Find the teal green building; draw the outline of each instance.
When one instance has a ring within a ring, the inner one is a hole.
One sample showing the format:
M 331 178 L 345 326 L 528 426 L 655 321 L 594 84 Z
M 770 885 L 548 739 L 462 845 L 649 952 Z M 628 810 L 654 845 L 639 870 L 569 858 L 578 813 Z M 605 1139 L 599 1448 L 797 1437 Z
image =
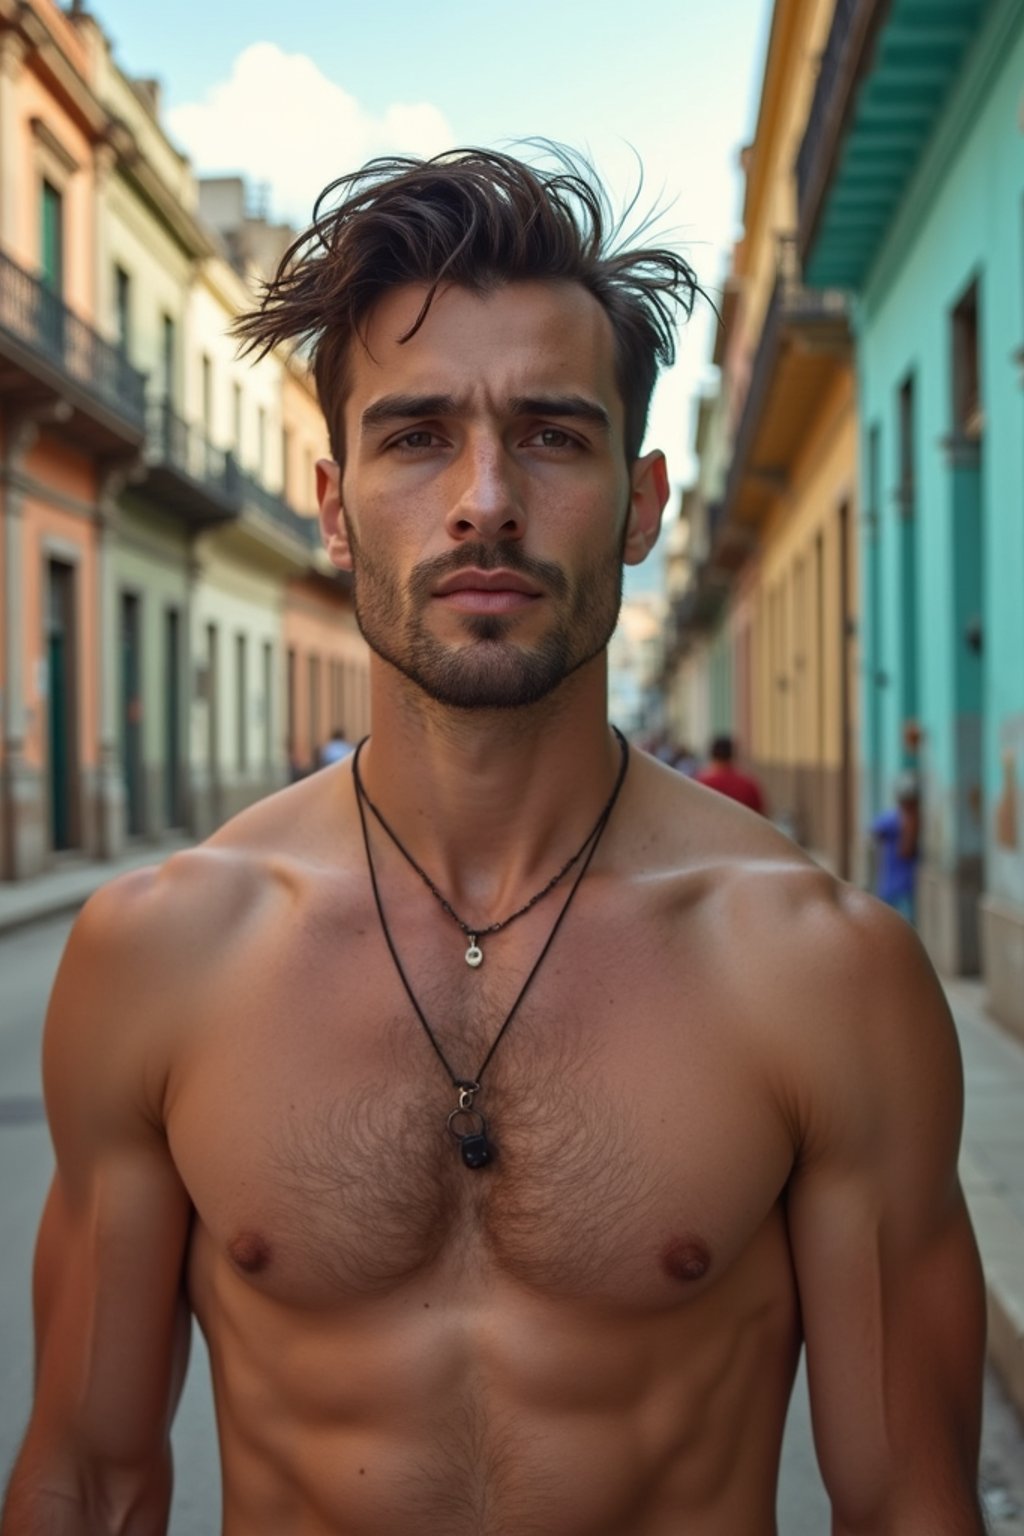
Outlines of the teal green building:
M 855 296 L 862 497 L 858 639 L 862 688 L 862 825 L 893 801 L 895 781 L 907 769 L 918 773 L 922 789 L 922 848 L 916 920 L 935 961 L 947 973 L 983 973 L 994 1013 L 1024 1033 L 1024 5 L 1018 0 L 839 0 L 798 162 L 800 245 L 808 285 L 848 288 Z

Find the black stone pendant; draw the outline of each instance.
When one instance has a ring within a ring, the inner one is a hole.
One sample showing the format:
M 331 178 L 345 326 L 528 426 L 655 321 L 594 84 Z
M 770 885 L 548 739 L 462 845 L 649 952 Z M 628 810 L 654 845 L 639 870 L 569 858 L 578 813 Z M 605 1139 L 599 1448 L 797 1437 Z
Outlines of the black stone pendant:
M 460 1150 L 463 1162 L 469 1169 L 479 1169 L 485 1167 L 491 1162 L 494 1155 L 494 1150 L 489 1142 L 485 1133 L 483 1131 L 465 1135 L 460 1138 Z

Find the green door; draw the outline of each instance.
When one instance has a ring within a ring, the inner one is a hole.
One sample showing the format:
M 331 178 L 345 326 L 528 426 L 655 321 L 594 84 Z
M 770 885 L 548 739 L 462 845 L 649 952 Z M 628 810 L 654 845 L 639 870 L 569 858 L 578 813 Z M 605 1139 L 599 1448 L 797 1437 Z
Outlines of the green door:
M 73 568 L 58 561 L 50 561 L 48 575 L 47 614 L 48 765 L 50 820 L 54 850 L 63 850 L 75 846 L 77 829 L 74 811 L 74 797 L 76 776 L 73 620 Z
M 63 200 L 59 191 L 45 179 L 41 186 L 40 225 L 40 277 L 43 291 L 40 295 L 40 339 L 60 360 L 63 356 L 64 336 L 62 295 L 64 286 L 63 255 L 64 251 Z
M 166 826 L 174 828 L 182 825 L 180 756 L 181 752 L 180 717 L 181 705 L 180 682 L 179 614 L 177 609 L 166 610 L 165 648 L 166 652 L 164 814 Z
M 142 714 L 140 648 L 140 599 L 135 593 L 122 593 L 121 653 L 123 765 L 127 806 L 127 829 L 130 835 L 141 835 L 145 829 L 143 789 Z

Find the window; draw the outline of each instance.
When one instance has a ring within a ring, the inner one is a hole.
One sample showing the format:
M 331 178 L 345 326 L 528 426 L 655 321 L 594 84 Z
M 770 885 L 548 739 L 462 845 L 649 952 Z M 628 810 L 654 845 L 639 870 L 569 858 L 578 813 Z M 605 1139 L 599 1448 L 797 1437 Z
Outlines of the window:
M 203 353 L 201 360 L 201 385 L 202 397 L 203 429 L 207 436 L 212 435 L 213 423 L 213 384 L 212 361 L 208 354 Z
M 273 648 L 270 640 L 263 643 L 263 729 L 264 738 L 263 745 L 264 767 L 267 772 L 272 767 L 273 751 Z
M 236 637 L 236 718 L 237 764 L 239 773 L 244 774 L 247 769 L 247 651 L 246 635 L 239 633 Z
M 174 401 L 176 393 L 175 386 L 176 362 L 176 329 L 174 319 L 164 313 L 162 320 L 162 339 L 160 371 L 162 398 L 170 404 Z
M 980 389 L 980 372 L 978 322 L 978 284 L 975 280 L 952 312 L 953 368 L 953 425 L 955 437 L 977 442 L 982 434 L 983 422 Z
M 914 506 L 915 475 L 914 452 L 914 376 L 910 373 L 900 386 L 898 403 L 899 501 L 904 515 L 912 515 Z
M 286 659 L 286 693 L 287 749 L 290 767 L 294 772 L 297 762 L 298 747 L 297 738 L 297 680 L 298 666 L 295 648 L 288 648 Z
M 319 750 L 321 745 L 320 696 L 321 687 L 320 660 L 318 656 L 309 656 L 308 661 L 309 718 L 309 758 L 312 766 L 316 766 L 319 760 Z
M 916 718 L 918 710 L 918 553 L 915 505 L 915 381 L 912 373 L 905 378 L 899 390 L 897 412 L 899 471 L 898 505 L 900 516 L 898 535 L 900 599 L 899 628 L 900 654 L 900 713 L 903 724 Z M 907 750 L 905 732 L 901 731 L 904 755 Z
M 115 265 L 114 274 L 115 340 L 119 349 L 126 357 L 130 355 L 131 347 L 131 280 L 128 272 L 119 265 Z
M 43 179 L 41 191 L 40 265 L 42 283 L 52 294 L 63 294 L 63 260 L 64 240 L 62 195 L 52 183 Z

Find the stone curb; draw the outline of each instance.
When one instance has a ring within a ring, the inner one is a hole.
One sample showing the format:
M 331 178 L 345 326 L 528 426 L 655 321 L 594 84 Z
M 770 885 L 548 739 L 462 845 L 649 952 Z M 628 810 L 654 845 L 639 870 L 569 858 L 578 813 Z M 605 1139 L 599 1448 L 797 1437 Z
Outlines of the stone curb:
M 960 1173 L 983 1262 L 988 1304 L 988 1353 L 991 1361 L 1017 1411 L 1024 1421 L 1024 1226 L 1000 1195 L 996 1183 L 983 1172 L 969 1153 L 963 1151 L 960 1161 Z
M 0 884 L 0 935 L 55 917 L 72 913 L 82 906 L 97 889 L 123 872 L 162 862 L 175 852 L 192 845 L 188 840 L 137 848 L 114 862 L 86 861 L 25 881 Z

